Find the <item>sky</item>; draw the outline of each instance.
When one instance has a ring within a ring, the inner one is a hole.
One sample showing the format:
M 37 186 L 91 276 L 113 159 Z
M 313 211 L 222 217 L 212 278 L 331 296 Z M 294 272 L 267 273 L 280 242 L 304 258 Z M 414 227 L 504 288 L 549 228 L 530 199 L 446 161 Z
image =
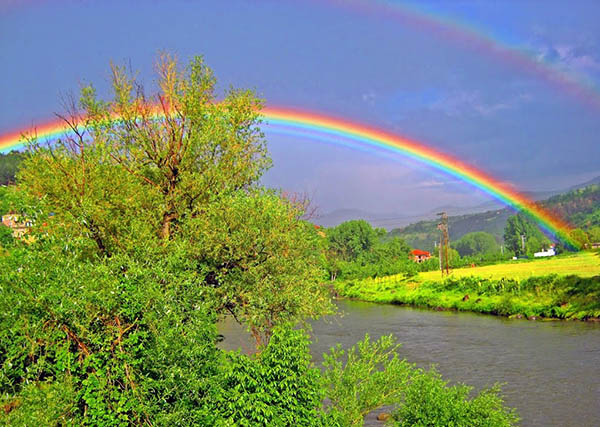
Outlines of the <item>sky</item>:
M 497 2 L 482 0 L 428 0 L 413 2 L 374 0 L 257 0 L 199 1 L 185 0 L 153 1 L 103 0 L 0 0 L 0 134 L 44 122 L 63 110 L 60 97 L 78 91 L 82 84 L 93 83 L 102 97 L 109 98 L 109 61 L 133 67 L 151 91 L 155 79 L 153 66 L 160 52 L 175 53 L 183 64 L 195 55 L 202 55 L 218 77 L 220 94 L 230 86 L 254 89 L 269 105 L 309 109 L 374 126 L 412 139 L 462 160 L 523 191 L 559 190 L 600 175 L 600 2 L 593 0 L 562 1 L 512 0 Z M 490 202 L 490 197 L 451 176 L 399 155 L 381 155 L 334 146 L 312 140 L 267 132 L 267 141 L 274 165 L 263 178 L 264 185 L 307 194 L 322 214 L 338 209 L 355 209 L 392 216 L 418 215 L 445 206 L 470 207 Z

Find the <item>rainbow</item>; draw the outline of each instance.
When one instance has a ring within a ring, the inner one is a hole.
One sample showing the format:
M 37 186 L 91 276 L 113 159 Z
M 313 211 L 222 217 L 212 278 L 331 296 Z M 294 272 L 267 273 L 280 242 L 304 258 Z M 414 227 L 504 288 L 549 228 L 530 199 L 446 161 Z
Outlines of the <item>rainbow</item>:
M 262 114 L 266 122 L 266 130 L 333 143 L 338 143 L 371 152 L 383 151 L 389 153 L 393 153 L 416 160 L 438 170 L 455 177 L 483 191 L 504 204 L 529 214 L 545 230 L 561 240 L 575 247 L 578 247 L 569 237 L 570 228 L 568 224 L 545 210 L 529 199 L 506 184 L 448 154 L 444 154 L 426 145 L 371 126 L 315 112 L 281 107 L 264 108 Z M 52 140 L 69 131 L 66 125 L 60 121 L 53 121 L 34 128 L 38 139 Z M 0 135 L 0 153 L 22 147 L 25 130 Z
M 451 40 L 474 51 L 479 54 L 487 56 L 515 68 L 534 75 L 565 94 L 576 99 L 596 109 L 600 109 L 600 89 L 590 81 L 583 80 L 570 73 L 562 70 L 524 50 L 516 48 L 496 37 L 492 37 L 481 30 L 457 19 L 452 19 L 437 12 L 409 4 L 402 4 L 385 0 L 351 0 L 342 3 L 334 0 L 329 0 L 337 6 L 345 7 L 362 15 L 376 14 L 382 19 L 395 20 L 412 27 L 420 31 L 435 34 L 445 40 Z

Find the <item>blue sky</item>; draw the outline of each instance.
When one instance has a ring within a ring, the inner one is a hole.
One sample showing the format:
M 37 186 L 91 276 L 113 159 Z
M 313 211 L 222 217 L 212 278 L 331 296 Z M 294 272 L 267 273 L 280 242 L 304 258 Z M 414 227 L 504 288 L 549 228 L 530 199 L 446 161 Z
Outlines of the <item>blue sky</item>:
M 154 79 L 152 66 L 160 50 L 177 54 L 182 62 L 199 53 L 215 71 L 221 88 L 232 86 L 253 88 L 270 104 L 314 109 L 381 127 L 448 152 L 523 190 L 544 190 L 564 188 L 600 174 L 600 103 L 590 102 L 526 67 L 504 59 L 498 52 L 482 48 L 474 38 L 448 36 L 457 25 L 499 42 L 499 47 L 521 53 L 585 88 L 586 93 L 600 97 L 600 3 L 593 1 L 493 1 L 479 0 L 396 2 L 351 0 L 311 1 L 79 1 L 5 0 L 0 7 L 0 133 L 42 121 L 61 111 L 60 94 L 77 91 L 81 83 L 93 82 L 101 94 L 108 96 L 109 62 L 130 63 L 151 90 Z M 383 157 L 297 138 L 266 134 L 275 165 L 263 179 L 267 185 L 310 194 L 322 213 L 340 208 L 357 208 L 373 212 L 413 214 L 444 206 L 475 206 L 490 199 L 457 180 L 402 157 Z

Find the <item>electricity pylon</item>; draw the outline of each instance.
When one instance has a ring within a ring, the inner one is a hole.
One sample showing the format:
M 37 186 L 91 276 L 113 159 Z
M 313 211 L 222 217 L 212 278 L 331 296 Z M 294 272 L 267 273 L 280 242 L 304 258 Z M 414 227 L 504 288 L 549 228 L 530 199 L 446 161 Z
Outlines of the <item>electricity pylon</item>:
M 446 212 L 441 212 L 436 215 L 441 216 L 441 220 L 437 227 L 441 233 L 441 238 L 439 248 L 440 266 L 442 277 L 444 274 L 444 267 L 446 271 L 446 275 L 449 275 L 449 250 L 448 219 Z

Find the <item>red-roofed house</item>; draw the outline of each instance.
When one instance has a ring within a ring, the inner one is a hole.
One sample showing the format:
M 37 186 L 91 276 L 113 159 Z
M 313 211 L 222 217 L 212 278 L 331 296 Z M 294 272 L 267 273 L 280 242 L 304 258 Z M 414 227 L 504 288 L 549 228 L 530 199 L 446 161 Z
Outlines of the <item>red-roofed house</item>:
M 429 252 L 416 249 L 410 252 L 410 256 L 413 261 L 419 263 L 420 263 L 431 258 L 431 254 Z

